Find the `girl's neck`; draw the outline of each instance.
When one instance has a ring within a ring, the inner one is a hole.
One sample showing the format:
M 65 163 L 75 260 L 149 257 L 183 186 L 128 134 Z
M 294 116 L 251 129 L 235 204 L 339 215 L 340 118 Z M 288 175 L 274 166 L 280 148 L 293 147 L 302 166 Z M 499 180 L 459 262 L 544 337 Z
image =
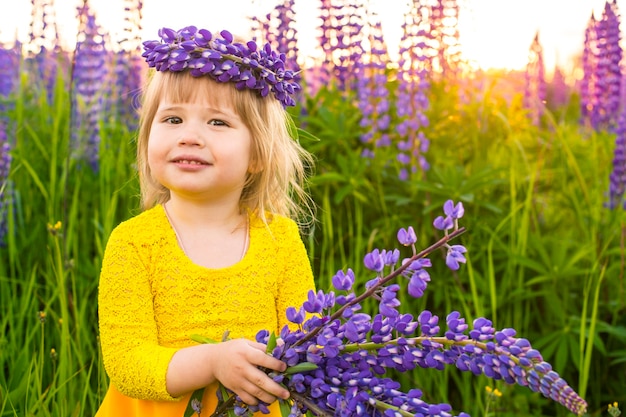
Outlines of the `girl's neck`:
M 201 203 L 192 201 L 173 198 L 163 204 L 169 216 L 182 226 L 205 228 L 219 228 L 231 226 L 235 227 L 240 226 L 242 221 L 247 217 L 238 204 L 225 204 L 227 203 L 213 204 Z
M 242 214 L 238 207 L 223 207 L 205 206 L 193 204 L 184 204 L 171 200 L 162 205 L 168 220 L 175 234 L 181 249 L 194 263 L 208 268 L 223 268 L 234 264 L 242 260 L 248 248 L 249 228 L 247 213 Z

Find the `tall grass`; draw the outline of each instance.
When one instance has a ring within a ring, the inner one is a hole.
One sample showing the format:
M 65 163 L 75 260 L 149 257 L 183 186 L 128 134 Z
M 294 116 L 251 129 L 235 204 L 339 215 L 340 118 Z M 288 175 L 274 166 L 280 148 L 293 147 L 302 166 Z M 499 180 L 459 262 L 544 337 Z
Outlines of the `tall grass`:
M 85 164 L 72 158 L 69 140 L 69 99 L 65 81 L 60 77 L 53 95 L 55 101 L 48 103 L 42 90 L 32 88 L 32 79 L 23 78 L 15 99 L 16 105 L 9 115 L 15 134 L 11 175 L 14 191 L 14 209 L 9 211 L 7 245 L 0 253 L 0 293 L 2 337 L 0 345 L 0 360 L 4 371 L 0 373 L 0 415 L 75 416 L 93 414 L 108 383 L 101 364 L 97 339 L 97 315 L 96 296 L 99 267 L 106 239 L 114 226 L 132 213 L 136 206 L 136 186 L 133 182 L 133 136 L 121 126 L 103 126 L 101 162 L 101 170 L 96 174 Z
M 491 88 L 469 91 L 470 102 L 458 101 L 454 86 L 434 83 L 431 92 L 429 170 L 407 182 L 398 179 L 393 149 L 380 150 L 378 158 L 365 160 L 360 155 L 360 115 L 352 100 L 329 88 L 308 99 L 293 117 L 320 140 L 302 142 L 318 159 L 310 190 L 319 207 L 317 223 L 305 239 L 319 288 L 329 288 L 332 275 L 339 269 L 353 268 L 361 285 L 370 278 L 362 264 L 364 254 L 374 248 L 394 248 L 397 229 L 411 225 L 417 230 L 420 245 L 427 246 L 435 237 L 431 222 L 445 200 L 463 201 L 466 209 L 464 224 L 469 231 L 460 238 L 469 251 L 467 264 L 454 274 L 435 261 L 430 286 L 423 299 L 402 298 L 403 308 L 416 313 L 426 308 L 443 317 L 452 310 L 459 310 L 469 321 L 483 315 L 493 320 L 496 328 L 513 327 L 543 352 L 545 358 L 590 402 L 589 415 L 603 415 L 609 402 L 626 402 L 626 325 L 624 301 L 624 211 L 604 208 L 614 137 L 607 132 L 588 132 L 578 127 L 576 113 L 559 119 L 548 117 L 540 128 L 530 125 L 517 97 L 506 100 Z M 93 416 L 108 384 L 99 353 L 96 296 L 101 259 L 110 231 L 120 222 L 138 212 L 138 193 L 134 162 L 134 136 L 120 122 L 103 117 L 99 172 L 73 157 L 70 147 L 70 114 L 66 80 L 59 78 L 51 102 L 26 72 L 8 115 L 15 132 L 11 180 L 15 189 L 6 246 L 0 249 L 0 366 L 0 416 Z M 430 402 L 446 402 L 475 416 L 484 415 L 488 402 L 490 416 L 567 415 L 565 409 L 526 389 L 497 383 L 450 369 L 443 372 L 421 369 L 399 376 L 404 386 L 421 388 Z M 489 396 L 485 387 L 497 387 L 502 397 Z

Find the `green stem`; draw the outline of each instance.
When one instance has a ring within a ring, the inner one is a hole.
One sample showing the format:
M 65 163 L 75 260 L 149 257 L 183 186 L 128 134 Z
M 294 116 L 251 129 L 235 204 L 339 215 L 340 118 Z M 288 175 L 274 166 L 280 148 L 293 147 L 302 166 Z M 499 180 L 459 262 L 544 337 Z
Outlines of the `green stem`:
M 403 410 L 398 407 L 388 404 L 376 399 L 372 398 L 369 399 L 374 401 L 374 406 L 379 410 L 383 411 L 388 409 L 393 410 L 403 416 L 408 417 L 413 417 L 416 415 L 414 414 Z

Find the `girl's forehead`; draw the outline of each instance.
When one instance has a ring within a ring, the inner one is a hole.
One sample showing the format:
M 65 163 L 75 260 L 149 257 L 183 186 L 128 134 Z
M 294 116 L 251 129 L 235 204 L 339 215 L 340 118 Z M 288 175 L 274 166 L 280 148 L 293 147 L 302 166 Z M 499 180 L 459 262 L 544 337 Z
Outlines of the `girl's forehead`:
M 232 108 L 234 104 L 234 95 L 232 90 L 234 86 L 219 83 L 209 79 L 209 77 L 192 77 L 188 76 L 177 79 L 173 78 L 168 79 L 176 82 L 165 82 L 161 91 L 161 100 L 164 100 L 177 103 L 184 102 L 200 102 L 213 105 L 227 106 Z

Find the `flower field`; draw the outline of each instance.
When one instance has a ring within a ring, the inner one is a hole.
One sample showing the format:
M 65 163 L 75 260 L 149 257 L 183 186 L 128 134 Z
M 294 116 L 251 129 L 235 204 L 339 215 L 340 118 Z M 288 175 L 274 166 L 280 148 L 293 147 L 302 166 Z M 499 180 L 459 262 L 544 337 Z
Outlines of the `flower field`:
M 339 271 L 353 271 L 355 289 L 364 290 L 377 275 L 371 253 L 398 246 L 398 230 L 412 226 L 418 251 L 441 239 L 439 216 L 448 199 L 464 205 L 463 232 L 451 243 L 468 249 L 451 266 L 444 246 L 431 252 L 428 289 L 415 298 L 405 291 L 407 281 L 400 280 L 399 309 L 426 324 L 425 310 L 439 317 L 442 325 L 454 310 L 469 323 L 487 317 L 496 329 L 515 329 L 587 403 L 586 416 L 617 416 L 626 399 L 626 296 L 624 278 L 626 263 L 626 114 L 617 5 L 608 1 L 602 14 L 591 18 L 580 50 L 579 79 L 558 68 L 544 68 L 540 36 L 530 40 L 527 71 L 484 71 L 468 68 L 458 50 L 458 31 L 453 17 L 459 13 L 455 1 L 412 1 L 405 13 L 401 45 L 386 45 L 377 16 L 368 14 L 364 1 L 320 1 L 320 62 L 307 62 L 298 55 L 292 0 L 278 1 L 267 17 L 250 19 L 259 46 L 266 41 L 284 53 L 289 68 L 298 68 L 302 88 L 290 112 L 295 124 L 294 135 L 317 159 L 311 170 L 310 192 L 317 206 L 317 219 L 304 235 L 319 290 L 330 291 Z M 76 48 L 69 52 L 56 44 L 46 0 L 33 1 L 33 22 L 47 22 L 42 29 L 33 23 L 30 42 L 0 45 L 0 372 L 0 416 L 92 416 L 109 385 L 98 350 L 97 287 L 103 252 L 110 232 L 120 222 L 139 213 L 139 190 L 135 165 L 136 100 L 147 71 L 138 35 L 142 1 L 126 0 L 125 39 L 110 39 L 86 3 L 78 12 L 81 24 Z M 490 416 L 569 416 L 573 412 L 533 389 L 448 365 L 389 371 L 405 391 L 419 389 L 424 402 L 450 404 L 453 415 Z M 365 299 L 362 312 L 375 315 L 380 307 L 377 300 Z M 399 50 L 397 61 L 390 58 L 390 48 Z

